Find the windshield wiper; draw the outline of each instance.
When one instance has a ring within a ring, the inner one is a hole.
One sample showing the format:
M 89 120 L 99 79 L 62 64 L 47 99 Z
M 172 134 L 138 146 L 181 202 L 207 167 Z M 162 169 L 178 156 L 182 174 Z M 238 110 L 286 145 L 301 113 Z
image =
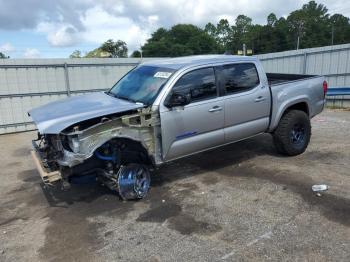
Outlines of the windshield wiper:
M 104 92 L 108 95 L 113 96 L 111 97 L 115 97 L 117 96 L 113 93 L 109 91 Z
M 135 103 L 137 102 L 132 99 L 127 97 L 116 95 L 115 96 L 116 98 L 129 101 Z
M 133 103 L 145 105 L 143 102 L 136 101 L 130 98 L 118 95 L 115 94 L 109 91 L 107 91 L 106 94 L 112 96 L 112 97 L 120 99 L 130 101 L 128 102 L 133 102 Z
M 138 102 L 130 98 L 118 95 L 113 93 L 109 91 L 108 91 L 105 93 L 116 98 L 129 101 L 135 103 L 136 103 Z

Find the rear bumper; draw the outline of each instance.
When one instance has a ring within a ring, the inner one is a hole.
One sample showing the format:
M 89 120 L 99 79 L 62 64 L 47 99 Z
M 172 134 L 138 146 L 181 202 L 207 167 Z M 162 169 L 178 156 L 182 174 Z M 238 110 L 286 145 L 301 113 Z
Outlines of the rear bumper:
M 43 182 L 48 185 L 53 185 L 53 183 L 62 179 L 61 173 L 59 171 L 55 171 L 49 172 L 43 167 L 41 159 L 38 154 L 35 150 L 32 150 L 31 153 L 34 163 L 41 177 Z

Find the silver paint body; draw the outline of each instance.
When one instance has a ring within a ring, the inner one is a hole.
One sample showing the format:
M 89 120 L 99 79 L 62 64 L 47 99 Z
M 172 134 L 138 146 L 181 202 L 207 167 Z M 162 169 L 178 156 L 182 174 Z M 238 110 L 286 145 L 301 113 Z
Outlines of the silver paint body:
M 127 101 L 118 99 L 110 96 L 103 92 L 97 92 L 79 96 L 75 96 L 68 98 L 55 101 L 29 111 L 29 114 L 35 122 L 40 133 L 45 134 L 58 134 L 64 129 L 79 122 L 98 117 L 137 109 L 143 107 L 143 105 L 137 104 Z
M 161 122 L 162 144 L 162 156 L 164 161 L 168 161 L 234 142 L 265 132 L 274 131 L 284 111 L 293 104 L 304 102 L 308 105 L 310 118 L 322 111 L 324 106 L 324 98 L 322 86 L 325 77 L 319 76 L 302 80 L 294 81 L 272 86 L 270 95 L 270 89 L 266 75 L 258 59 L 253 57 L 231 56 L 213 56 L 212 59 L 199 58 L 188 65 L 183 66 L 172 78 L 163 89 L 154 104 L 154 108 L 159 108 Z M 253 89 L 248 91 L 220 97 L 209 100 L 192 103 L 181 108 L 170 109 L 163 105 L 165 99 L 178 79 L 183 75 L 195 69 L 226 64 L 243 63 L 254 63 L 258 71 L 260 84 Z M 177 135 L 195 131 L 195 135 L 181 139 L 177 139 Z M 220 111 L 210 112 L 215 107 L 220 107 Z M 184 64 L 181 57 L 177 62 L 182 65 Z M 163 61 L 162 66 L 172 66 Z M 147 64 L 158 64 L 155 60 Z M 176 62 L 176 58 L 171 61 Z
M 209 55 L 207 56 L 194 56 L 147 62 L 143 64 L 173 68 L 177 70 L 169 79 L 150 108 L 151 112 L 161 120 L 154 127 L 152 132 L 148 132 L 148 136 L 153 136 L 154 147 L 152 151 L 148 150 L 156 165 L 230 143 L 245 139 L 258 134 L 272 131 L 276 128 L 281 117 L 287 108 L 297 103 L 303 102 L 307 104 L 310 118 L 322 111 L 324 106 L 324 98 L 322 86 L 325 77 L 319 76 L 301 80 L 287 82 L 269 87 L 266 75 L 258 59 L 253 57 L 218 55 Z M 258 71 L 260 82 L 256 87 L 248 91 L 191 103 L 183 107 L 168 108 L 163 104 L 178 79 L 185 74 L 196 69 L 243 62 L 254 63 Z M 95 117 L 141 108 L 142 106 L 114 98 L 104 94 L 92 94 L 64 101 L 55 102 L 34 110 L 30 112 L 40 132 L 58 134 L 65 128 L 75 123 Z M 78 154 L 80 162 L 91 156 L 93 152 L 86 152 L 82 154 Z M 133 135 L 133 139 L 145 144 L 141 137 Z M 74 158 L 74 153 L 70 153 L 70 158 Z M 64 107 L 63 112 L 58 107 Z

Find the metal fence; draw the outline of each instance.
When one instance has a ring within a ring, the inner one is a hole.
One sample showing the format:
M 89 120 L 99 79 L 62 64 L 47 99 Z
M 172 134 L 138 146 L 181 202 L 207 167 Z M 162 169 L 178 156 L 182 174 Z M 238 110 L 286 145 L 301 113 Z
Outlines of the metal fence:
M 0 59 L 0 134 L 29 130 L 33 130 L 35 127 L 27 115 L 27 111 L 38 106 L 67 96 L 108 89 L 126 73 L 141 61 L 137 58 L 110 58 L 106 59 Z M 330 87 L 350 87 L 350 44 L 266 54 L 258 56 L 267 72 L 305 74 L 321 74 L 326 76 Z M 331 96 L 340 101 L 350 101 L 349 96 Z M 142 60 L 152 60 L 148 58 Z
M 35 128 L 27 114 L 30 109 L 57 99 L 64 98 L 68 96 L 108 89 L 126 73 L 141 62 L 139 58 L 130 58 L 120 59 L 116 59 L 15 59 L 0 59 L 0 134 L 29 130 L 33 130 Z
M 266 72 L 281 73 L 306 74 L 325 75 L 330 87 L 350 87 L 350 44 L 343 44 L 345 45 L 328 46 L 324 47 L 304 49 L 259 55 L 258 56 L 262 63 Z
M 337 93 L 331 91 L 327 97 L 327 105 L 338 107 L 350 107 L 350 96 L 348 91 L 347 91 L 350 86 L 350 44 L 345 44 L 343 45 L 339 45 L 305 49 L 266 54 L 258 56 L 262 63 L 266 72 L 299 74 L 324 75 L 329 85 L 329 89 L 337 88 Z

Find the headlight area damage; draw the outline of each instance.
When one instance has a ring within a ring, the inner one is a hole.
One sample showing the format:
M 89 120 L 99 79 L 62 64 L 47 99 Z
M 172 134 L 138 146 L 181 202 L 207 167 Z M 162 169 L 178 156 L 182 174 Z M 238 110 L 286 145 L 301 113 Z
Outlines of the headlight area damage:
M 34 150 L 32 154 L 34 161 L 45 184 L 50 185 L 60 183 L 65 187 L 69 187 L 71 181 L 79 177 L 89 175 L 96 175 L 96 179 L 113 190 L 117 190 L 123 199 L 133 199 L 142 198 L 147 194 L 150 183 L 149 168 L 161 163 L 160 121 L 158 113 L 152 112 L 150 108 L 144 108 L 125 112 L 121 115 L 113 115 L 91 119 L 68 127 L 58 134 L 38 134 L 38 139 L 33 141 Z

